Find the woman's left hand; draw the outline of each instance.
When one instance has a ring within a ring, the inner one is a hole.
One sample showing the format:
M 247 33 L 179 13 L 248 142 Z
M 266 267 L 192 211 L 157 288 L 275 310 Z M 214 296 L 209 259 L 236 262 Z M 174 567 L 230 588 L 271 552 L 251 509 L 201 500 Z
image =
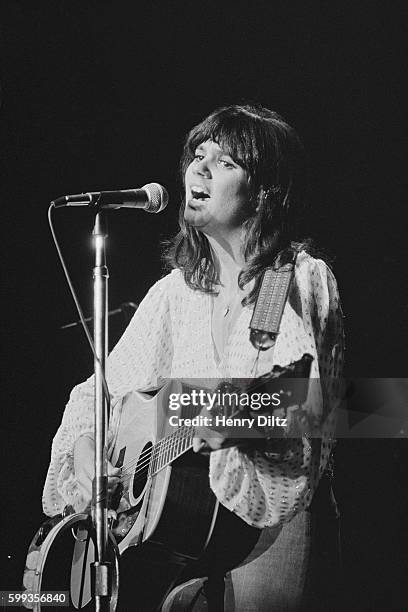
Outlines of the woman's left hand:
M 227 427 L 217 427 L 211 428 L 203 426 L 195 427 L 195 435 L 193 439 L 193 451 L 207 454 L 212 451 L 218 450 L 234 446 L 246 446 L 247 440 L 240 438 L 234 437 L 231 428 Z
M 230 442 L 230 440 L 224 435 L 216 431 L 206 427 L 195 427 L 195 435 L 193 439 L 193 451 L 197 453 L 197 452 L 208 453 L 214 450 L 218 450 L 225 447 L 226 441 Z

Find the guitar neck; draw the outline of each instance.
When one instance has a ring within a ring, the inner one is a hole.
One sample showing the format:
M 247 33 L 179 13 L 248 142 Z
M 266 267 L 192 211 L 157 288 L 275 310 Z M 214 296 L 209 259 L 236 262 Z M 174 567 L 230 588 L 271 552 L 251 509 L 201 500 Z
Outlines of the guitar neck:
M 193 447 L 193 439 L 195 435 L 195 428 L 192 426 L 181 426 L 174 432 L 163 438 L 152 447 L 149 471 L 149 476 L 153 476 L 166 467 L 173 461 L 182 455 Z M 233 418 L 241 413 L 238 409 L 228 416 Z M 236 445 L 237 441 L 233 443 Z
M 163 438 L 153 446 L 149 470 L 149 476 L 153 476 L 187 451 L 192 448 L 193 444 L 194 431 L 194 427 L 181 426 L 174 432 Z
M 275 366 L 272 371 L 252 381 L 246 388 L 246 393 L 251 393 L 274 380 L 282 382 L 286 378 L 290 380 L 294 378 L 304 378 L 305 382 L 300 389 L 293 389 L 282 398 L 289 405 L 294 403 L 301 405 L 306 400 L 313 356 L 305 353 L 302 358 L 285 367 Z M 181 426 L 172 433 L 162 439 L 153 446 L 149 470 L 150 476 L 153 476 L 187 451 L 192 448 L 195 429 L 191 426 Z M 241 413 L 238 409 L 227 415 L 233 417 Z M 229 390 L 237 391 L 237 386 L 231 386 Z M 296 390 L 296 394 L 291 393 Z

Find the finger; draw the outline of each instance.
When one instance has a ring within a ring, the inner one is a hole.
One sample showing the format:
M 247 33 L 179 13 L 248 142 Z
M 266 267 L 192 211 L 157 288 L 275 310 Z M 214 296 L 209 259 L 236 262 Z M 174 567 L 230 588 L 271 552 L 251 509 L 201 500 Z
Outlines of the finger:
M 119 483 L 117 482 L 108 482 L 108 485 L 107 489 L 109 494 L 113 494 L 115 490 L 116 490 Z
M 117 513 L 116 511 L 112 509 L 108 509 L 107 513 L 108 521 L 116 521 L 117 517 Z
M 108 463 L 107 472 L 108 476 L 114 476 L 119 478 L 120 477 L 122 468 L 118 467 L 114 467 L 109 461 Z
M 224 442 L 224 438 L 217 437 L 213 437 L 213 438 L 208 439 L 207 443 L 212 450 L 219 450 L 222 446 Z
M 118 483 L 119 485 L 120 479 L 121 478 L 110 476 L 108 478 L 108 486 L 117 486 Z
M 206 444 L 205 440 L 202 440 L 204 439 L 198 437 L 194 437 L 193 440 L 193 451 L 197 453 L 202 451 L 205 448 Z

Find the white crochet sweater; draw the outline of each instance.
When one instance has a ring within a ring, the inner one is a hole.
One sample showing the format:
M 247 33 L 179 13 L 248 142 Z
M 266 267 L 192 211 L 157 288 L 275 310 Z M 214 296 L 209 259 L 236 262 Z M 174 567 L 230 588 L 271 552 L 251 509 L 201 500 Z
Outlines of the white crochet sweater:
M 244 307 L 232 328 L 222 359 L 218 362 L 211 331 L 212 304 L 214 296 L 187 288 L 180 270 L 174 270 L 155 284 L 143 300 L 125 332 L 107 360 L 107 378 L 113 406 L 130 391 L 145 391 L 159 388 L 167 378 L 182 378 L 221 379 L 229 377 L 247 378 L 264 374 L 276 364 L 284 366 L 308 353 L 314 357 L 311 376 L 326 381 L 307 401 L 308 409 L 316 415 L 333 413 L 336 401 L 330 380 L 341 375 L 343 356 L 342 316 L 335 279 L 326 264 L 302 252 L 297 259 L 295 278 L 282 318 L 280 332 L 274 347 L 259 354 L 249 342 L 249 325 L 254 305 Z M 325 421 L 322 443 L 317 458 L 306 440 L 299 440 L 294 453 L 279 462 L 260 450 L 248 454 L 234 447 L 210 453 L 209 485 L 221 503 L 253 526 L 261 527 L 277 525 L 290 519 L 300 509 L 308 505 L 330 455 L 333 422 L 330 418 Z M 51 459 L 43 494 L 43 511 L 50 516 L 60 513 L 66 504 L 71 504 L 78 512 L 84 509 L 82 490 L 75 478 L 73 463 L 73 445 L 79 436 L 93 431 L 93 376 L 73 389 L 59 428 L 53 441 Z

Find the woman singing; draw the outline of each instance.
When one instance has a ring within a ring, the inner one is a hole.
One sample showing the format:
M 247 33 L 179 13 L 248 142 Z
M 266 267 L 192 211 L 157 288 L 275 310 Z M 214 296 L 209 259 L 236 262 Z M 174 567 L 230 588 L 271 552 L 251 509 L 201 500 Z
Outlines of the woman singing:
M 299 240 L 297 222 L 304 203 L 304 151 L 296 132 L 276 113 L 258 106 L 230 106 L 215 111 L 191 130 L 186 139 L 181 164 L 184 192 L 179 218 L 180 230 L 166 254 L 173 270 L 157 282 L 147 294 L 122 337 L 107 360 L 107 378 L 115 422 L 115 406 L 131 391 L 151 391 L 159 389 L 166 379 L 207 379 L 256 378 L 271 371 L 274 365 L 287 366 L 307 353 L 312 356 L 311 379 L 320 379 L 319 392 L 306 402 L 306 409 L 321 425 L 321 439 L 296 438 L 280 456 L 264 446 L 232 445 L 222 432 L 216 435 L 204 427 L 197 429 L 193 450 L 209 455 L 209 485 L 222 507 L 232 513 L 244 531 L 249 526 L 261 530 L 250 556 L 228 575 L 224 592 L 224 576 L 200 590 L 203 580 L 175 590 L 163 605 L 165 610 L 218 610 L 237 611 L 241 612 L 281 610 L 330 609 L 335 567 L 334 513 L 327 476 L 332 448 L 332 417 L 336 402 L 333 381 L 341 375 L 343 356 L 342 317 L 335 278 L 325 262 L 312 256 L 307 242 Z M 74 388 L 52 446 L 52 456 L 44 491 L 44 512 L 52 517 L 68 505 L 79 511 L 90 506 L 93 471 L 93 378 Z M 275 340 L 267 350 L 261 350 L 250 341 L 249 326 L 265 268 L 281 263 L 293 250 L 297 252 L 294 276 Z M 115 489 L 121 471 L 109 464 L 110 488 Z M 137 610 L 155 609 L 139 602 Z

